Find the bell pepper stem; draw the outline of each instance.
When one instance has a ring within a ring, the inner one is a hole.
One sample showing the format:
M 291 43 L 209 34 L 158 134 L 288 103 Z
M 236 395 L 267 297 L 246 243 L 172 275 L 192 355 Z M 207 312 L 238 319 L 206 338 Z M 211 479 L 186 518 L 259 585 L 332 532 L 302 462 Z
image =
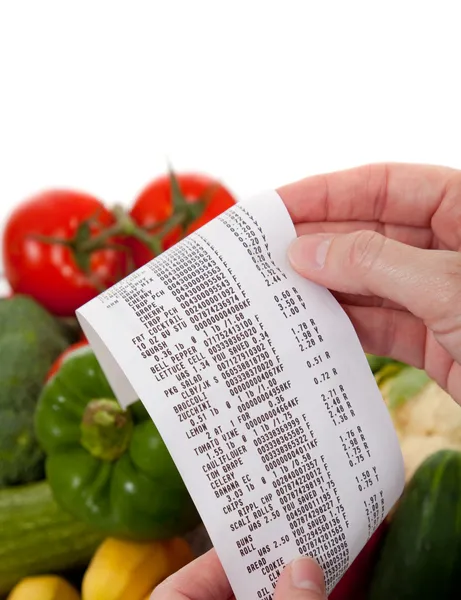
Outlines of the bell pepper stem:
M 81 443 L 94 457 L 108 461 L 113 461 L 120 457 L 127 449 L 131 439 L 133 427 L 133 423 L 131 413 L 121 408 L 115 400 L 105 399 L 97 399 L 89 402 L 85 409 L 81 423 Z

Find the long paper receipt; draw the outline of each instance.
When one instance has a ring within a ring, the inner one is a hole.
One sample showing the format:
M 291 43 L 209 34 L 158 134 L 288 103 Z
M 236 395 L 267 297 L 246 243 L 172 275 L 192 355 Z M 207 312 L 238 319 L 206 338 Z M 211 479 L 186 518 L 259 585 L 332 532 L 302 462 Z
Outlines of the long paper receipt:
M 158 428 L 197 507 L 238 600 L 265 600 L 271 598 L 278 576 L 289 561 L 298 555 L 314 556 L 323 567 L 329 593 L 401 495 L 404 483 L 404 468 L 396 433 L 352 324 L 330 292 L 298 276 L 287 262 L 287 248 L 296 235 L 291 219 L 278 193 L 270 191 L 238 204 L 82 307 L 76 314 L 120 403 L 125 406 L 140 398 Z

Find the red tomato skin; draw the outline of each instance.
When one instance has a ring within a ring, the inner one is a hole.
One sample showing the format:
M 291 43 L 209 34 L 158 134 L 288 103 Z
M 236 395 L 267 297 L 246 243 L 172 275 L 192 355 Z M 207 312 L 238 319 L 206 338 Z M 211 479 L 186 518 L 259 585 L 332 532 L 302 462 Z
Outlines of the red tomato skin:
M 76 309 L 96 296 L 100 291 L 78 267 L 70 249 L 62 244 L 44 242 L 33 238 L 34 234 L 68 240 L 73 238 L 80 224 L 87 219 L 97 215 L 97 223 L 91 227 L 92 236 L 114 222 L 113 216 L 96 197 L 81 192 L 66 190 L 53 190 L 40 193 L 23 202 L 10 215 L 5 228 L 3 240 L 3 252 L 5 275 L 14 293 L 29 294 L 56 316 L 73 316 Z M 90 261 L 91 272 L 104 288 L 110 287 L 126 273 L 126 253 L 112 249 L 104 249 L 93 252 Z
M 189 173 L 176 174 L 182 194 L 188 203 L 196 202 L 206 190 L 213 189 L 210 200 L 202 215 L 187 228 L 186 235 L 195 231 L 234 205 L 236 201 L 229 191 L 215 180 L 205 175 Z M 164 175 L 149 183 L 142 191 L 133 204 L 130 214 L 134 221 L 141 227 L 147 227 L 155 225 L 169 218 L 172 214 L 172 208 L 170 180 L 168 175 Z M 153 253 L 144 245 L 137 240 L 130 240 L 129 244 L 131 249 L 134 263 L 137 269 L 154 258 Z M 166 250 L 178 242 L 181 238 L 181 231 L 179 227 L 171 230 L 164 238 L 162 244 L 162 251 Z

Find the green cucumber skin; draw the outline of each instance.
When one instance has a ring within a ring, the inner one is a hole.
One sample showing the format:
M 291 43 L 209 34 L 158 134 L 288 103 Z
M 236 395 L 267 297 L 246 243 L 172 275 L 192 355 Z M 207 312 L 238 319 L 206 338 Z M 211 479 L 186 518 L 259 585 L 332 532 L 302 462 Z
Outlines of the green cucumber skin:
M 382 548 L 374 573 L 368 600 L 452 600 L 461 598 L 461 452 L 442 450 L 429 457 L 418 469 L 409 484 L 397 509 Z
M 77 521 L 61 509 L 54 500 L 49 485 L 43 481 L 5 489 L 0 491 L 0 595 L 7 593 L 22 577 L 46 573 L 55 573 L 87 564 L 102 539 L 101 534 L 93 531 L 88 526 Z

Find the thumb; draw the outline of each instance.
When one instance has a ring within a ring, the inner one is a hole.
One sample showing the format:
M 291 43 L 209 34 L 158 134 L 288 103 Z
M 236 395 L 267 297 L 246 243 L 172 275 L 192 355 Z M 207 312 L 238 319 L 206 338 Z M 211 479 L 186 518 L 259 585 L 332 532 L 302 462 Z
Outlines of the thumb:
M 395 302 L 424 321 L 427 327 L 440 334 L 441 342 L 454 358 L 461 359 L 461 254 L 457 252 L 437 250 L 424 250 L 398 242 L 372 231 L 360 231 L 348 234 L 318 234 L 301 236 L 294 241 L 289 249 L 289 258 L 293 268 L 306 278 L 337 292 L 362 295 L 375 295 Z
M 275 591 L 274 600 L 326 600 L 324 577 L 320 567 L 315 560 L 307 557 L 299 557 L 289 564 L 280 575 Z

